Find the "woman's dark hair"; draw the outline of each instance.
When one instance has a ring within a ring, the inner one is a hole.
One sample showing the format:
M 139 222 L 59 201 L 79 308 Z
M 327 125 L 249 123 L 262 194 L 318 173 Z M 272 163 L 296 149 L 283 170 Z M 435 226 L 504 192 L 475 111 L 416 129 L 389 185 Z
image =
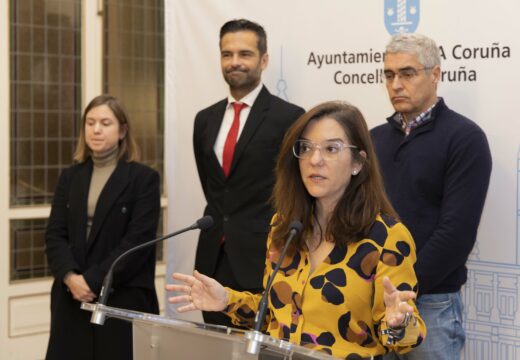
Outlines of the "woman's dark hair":
M 331 118 L 337 121 L 343 129 L 350 144 L 355 145 L 358 149 L 351 149 L 353 160 L 363 165 L 361 170 L 357 175 L 352 177 L 348 186 L 334 209 L 326 229 L 322 229 L 321 241 L 326 239 L 345 246 L 366 237 L 377 216 L 382 213 L 397 219 L 397 216 L 386 195 L 376 156 L 367 125 L 360 111 L 356 107 L 344 102 L 333 101 L 319 104 L 301 116 L 290 128 L 286 134 L 282 143 L 276 167 L 276 180 L 272 197 L 272 202 L 278 216 L 273 224 L 272 238 L 273 244 L 276 248 L 281 248 L 288 234 L 290 225 L 293 220 L 300 220 L 303 224 L 302 235 L 293 244 L 290 251 L 306 249 L 305 240 L 313 235 L 313 226 L 319 226 L 315 218 L 315 200 L 307 191 L 302 180 L 299 167 L 299 161 L 293 154 L 292 148 L 296 140 L 300 139 L 309 123 L 319 121 L 325 118 Z M 366 157 L 361 155 L 361 151 L 366 152 Z
M 98 106 L 105 105 L 109 107 L 118 121 L 120 126 L 126 130 L 126 133 L 123 139 L 119 141 L 119 148 L 118 159 L 125 158 L 127 162 L 139 160 L 139 152 L 137 144 L 133 138 L 127 114 L 123 106 L 118 99 L 113 96 L 106 94 L 100 95 L 92 99 L 85 109 L 82 117 L 82 121 L 80 129 L 80 133 L 73 159 L 78 162 L 82 162 L 88 159 L 91 154 L 85 139 L 85 129 L 86 117 L 89 111 Z

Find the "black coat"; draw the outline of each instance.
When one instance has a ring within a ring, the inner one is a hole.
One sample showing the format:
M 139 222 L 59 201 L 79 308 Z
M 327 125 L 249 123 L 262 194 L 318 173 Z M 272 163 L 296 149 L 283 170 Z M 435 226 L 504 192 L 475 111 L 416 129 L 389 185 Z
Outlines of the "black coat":
M 75 301 L 62 280 L 70 270 L 82 274 L 91 290 L 98 295 L 105 275 L 115 258 L 125 250 L 155 238 L 160 211 L 160 182 L 158 173 L 142 164 L 120 161 L 99 196 L 89 237 L 86 240 L 88 194 L 93 167 L 91 159 L 68 168 L 61 174 L 55 194 L 46 234 L 46 251 L 49 265 L 55 278 L 51 293 L 51 330 L 46 359 L 132 359 L 132 341 L 131 324 L 118 319 L 108 319 L 103 327 L 89 323 L 91 313 L 80 309 L 81 302 Z M 108 301 L 109 306 L 154 313 L 158 313 L 158 303 L 154 285 L 155 269 L 155 248 L 150 248 L 136 252 L 118 263 L 114 271 L 113 290 Z
M 204 214 L 213 216 L 215 225 L 209 229 L 201 232 L 196 253 L 195 268 L 202 273 L 213 276 L 219 253 L 220 239 L 225 235 L 225 247 L 235 279 L 245 289 L 260 289 L 265 265 L 266 241 L 273 210 L 269 203 L 274 183 L 274 169 L 279 148 L 286 131 L 298 117 L 304 113 L 303 109 L 272 95 L 263 87 L 252 107 L 236 146 L 229 174 L 226 178 L 213 148 L 222 122 L 227 103 L 225 99 L 201 111 L 196 115 L 195 122 L 193 143 L 198 172 L 207 203 Z

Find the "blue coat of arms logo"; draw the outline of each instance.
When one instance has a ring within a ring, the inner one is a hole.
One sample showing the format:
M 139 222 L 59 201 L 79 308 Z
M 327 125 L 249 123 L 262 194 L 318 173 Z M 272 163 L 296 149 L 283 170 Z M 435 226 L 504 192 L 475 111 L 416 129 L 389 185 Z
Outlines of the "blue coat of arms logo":
M 385 24 L 387 31 L 392 35 L 399 33 L 413 33 L 417 28 L 419 21 L 420 7 L 419 0 L 384 0 Z

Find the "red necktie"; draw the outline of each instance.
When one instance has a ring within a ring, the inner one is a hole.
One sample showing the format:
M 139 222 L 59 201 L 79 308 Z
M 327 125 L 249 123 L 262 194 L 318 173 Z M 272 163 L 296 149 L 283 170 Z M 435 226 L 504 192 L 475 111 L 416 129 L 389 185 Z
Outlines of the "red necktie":
M 237 139 L 240 125 L 240 114 L 241 110 L 247 106 L 247 104 L 234 102 L 233 104 L 234 112 L 234 117 L 232 125 L 228 133 L 225 143 L 223 151 L 223 156 L 222 165 L 223 171 L 226 177 L 228 176 L 230 169 L 232 161 Z

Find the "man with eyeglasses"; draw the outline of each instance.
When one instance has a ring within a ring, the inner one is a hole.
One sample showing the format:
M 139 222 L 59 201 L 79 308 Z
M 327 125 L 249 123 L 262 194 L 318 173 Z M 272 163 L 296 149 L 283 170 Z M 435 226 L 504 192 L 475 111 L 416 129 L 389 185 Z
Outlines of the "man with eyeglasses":
M 204 274 L 214 278 L 222 284 L 240 291 L 261 292 L 266 250 L 266 241 L 273 212 L 269 202 L 274 182 L 275 159 L 286 131 L 305 110 L 271 94 L 261 82 L 261 75 L 268 65 L 267 38 L 263 27 L 249 20 L 238 19 L 226 22 L 220 29 L 220 58 L 222 74 L 229 87 L 229 95 L 224 99 L 200 111 L 195 119 L 193 142 L 198 173 L 207 203 L 203 215 L 211 215 L 215 222 L 214 226 L 201 232 L 196 254 L 195 269 Z M 203 312 L 204 322 L 228 326 L 232 325 L 228 316 L 218 312 Z
M 433 39 L 417 34 L 400 34 L 393 36 L 386 48 L 384 71 L 389 98 L 395 110 L 384 125 L 380 125 L 371 131 L 380 163 L 387 192 L 394 207 L 414 238 L 417 248 L 417 262 L 415 266 L 418 279 L 418 309 L 426 324 L 428 333 L 426 339 L 418 348 L 403 356 L 389 354 L 384 359 L 431 360 L 446 359 L 459 359 L 465 340 L 465 335 L 462 323 L 463 307 L 460 290 L 467 278 L 466 261 L 475 243 L 477 231 L 487 192 L 491 170 L 491 154 L 485 134 L 476 123 L 448 108 L 443 99 L 437 96 L 437 88 L 441 75 L 439 50 Z

